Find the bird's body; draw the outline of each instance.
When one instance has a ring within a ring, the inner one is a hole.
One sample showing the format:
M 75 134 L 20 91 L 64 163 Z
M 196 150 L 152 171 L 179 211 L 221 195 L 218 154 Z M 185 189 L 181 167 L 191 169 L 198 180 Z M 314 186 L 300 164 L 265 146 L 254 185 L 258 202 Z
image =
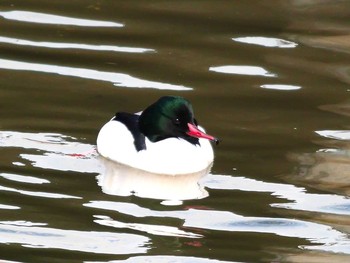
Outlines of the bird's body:
M 119 113 L 103 126 L 100 131 L 97 140 L 97 148 L 100 155 L 113 161 L 139 169 L 154 173 L 165 174 L 185 174 L 197 172 L 205 169 L 212 164 L 214 157 L 213 150 L 209 140 L 217 141 L 217 139 L 209 135 L 205 134 L 203 129 L 197 126 L 193 114 L 192 108 L 188 101 L 180 97 L 168 97 L 163 97 L 140 113 L 133 114 L 127 113 Z

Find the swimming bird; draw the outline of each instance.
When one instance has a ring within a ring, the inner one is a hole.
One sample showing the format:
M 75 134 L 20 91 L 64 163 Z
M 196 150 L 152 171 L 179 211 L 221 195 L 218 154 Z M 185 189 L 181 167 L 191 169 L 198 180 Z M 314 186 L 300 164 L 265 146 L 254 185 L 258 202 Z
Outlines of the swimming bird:
M 149 106 L 143 112 L 135 113 L 119 112 L 108 122 L 103 126 L 99 132 L 97 139 L 97 149 L 100 155 L 113 161 L 142 170 L 153 173 L 172 175 L 194 173 L 205 169 L 212 164 L 214 157 L 213 151 L 210 141 L 214 142 L 218 144 L 219 140 L 211 135 L 206 134 L 203 128 L 199 126 L 194 116 L 193 109 L 191 103 L 182 97 L 176 96 L 164 96 Z

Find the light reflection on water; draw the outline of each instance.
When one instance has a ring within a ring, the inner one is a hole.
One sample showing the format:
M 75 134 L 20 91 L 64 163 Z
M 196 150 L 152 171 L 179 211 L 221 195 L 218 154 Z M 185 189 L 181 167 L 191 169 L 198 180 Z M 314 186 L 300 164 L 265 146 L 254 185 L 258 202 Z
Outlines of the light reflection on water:
M 46 192 L 34 191 L 29 191 L 17 189 L 9 187 L 0 186 L 0 191 L 6 192 L 14 192 L 22 195 L 31 196 L 48 198 L 61 199 L 81 199 L 81 197 L 63 194 Z
M 346 234 L 327 225 L 300 220 L 274 217 L 252 217 L 239 215 L 229 211 L 203 210 L 197 207 L 184 210 L 158 211 L 142 207 L 136 204 L 121 202 L 98 200 L 82 203 L 84 207 L 103 210 L 108 210 L 138 218 L 175 218 L 183 220 L 182 226 L 170 226 L 158 224 L 125 222 L 118 220 L 106 215 L 96 214 L 91 220 L 98 224 L 116 229 L 129 229 L 135 231 L 141 235 L 134 236 L 122 235 L 122 239 L 118 238 L 118 242 L 126 238 L 136 239 L 138 245 L 125 248 L 131 254 L 133 250 L 143 254 L 146 250 L 140 245 L 148 240 L 142 237 L 145 232 L 157 236 L 171 236 L 191 238 L 203 238 L 203 234 L 195 233 L 200 229 L 223 231 L 242 232 L 271 233 L 280 236 L 307 239 L 314 245 L 304 246 L 304 248 L 336 252 L 350 253 L 350 241 Z M 19 157 L 32 161 L 32 165 L 45 169 L 51 169 L 63 171 L 73 171 L 83 173 L 103 173 L 95 154 L 90 154 L 89 150 L 93 149 L 92 145 L 81 143 L 75 138 L 57 134 L 37 134 L 3 131 L 1 135 L 2 147 L 15 147 L 29 150 L 40 149 L 41 153 L 34 155 L 23 154 Z M 291 209 L 324 213 L 332 213 L 340 215 L 350 215 L 350 200 L 340 195 L 306 193 L 306 189 L 287 184 L 268 183 L 247 178 L 235 176 L 208 174 L 199 182 L 210 189 L 256 192 L 263 192 L 270 194 L 278 199 L 285 199 L 291 202 L 270 204 L 275 209 Z M 88 251 L 96 253 L 121 253 L 122 250 L 111 250 L 111 243 L 115 237 L 108 233 L 87 233 L 79 231 L 24 226 L 13 222 L 0 222 L 2 228 L 7 234 L 1 235 L 3 242 L 15 243 L 19 242 L 27 246 L 36 247 L 65 248 L 69 250 Z M 24 191 L 1 186 L 0 191 L 13 191 L 20 194 L 39 196 L 47 198 L 82 198 L 78 197 L 56 194 Z M 70 245 L 78 238 L 94 239 L 94 243 L 108 236 L 98 248 L 91 249 L 81 245 Z M 40 178 L 24 179 L 20 176 L 6 174 L 2 174 L 2 178 L 27 183 L 44 183 Z M 125 186 L 127 195 L 131 194 L 130 188 L 132 183 L 146 187 L 144 183 L 140 183 L 140 178 L 135 178 Z M 156 191 L 148 191 L 147 198 L 160 199 L 164 197 Z M 192 198 L 196 198 L 199 176 L 193 183 L 197 187 L 191 188 L 194 192 Z M 88 154 L 81 157 L 72 153 L 83 152 L 88 150 Z M 122 188 L 112 194 L 123 194 Z M 182 230 L 191 227 L 192 231 Z M 60 158 L 59 166 L 56 157 Z M 163 188 L 167 183 L 163 181 Z M 25 238 L 19 238 L 24 234 Z M 147 177 L 141 180 L 146 181 Z
M 256 66 L 238 65 L 229 65 L 225 66 L 221 66 L 211 67 L 208 69 L 211 71 L 222 73 L 231 74 L 248 75 L 259 76 L 272 77 L 276 77 L 276 74 L 272 73 L 261 67 Z
M 158 255 L 154 256 L 150 255 L 151 256 L 137 256 L 124 260 L 116 260 L 108 261 L 110 263 L 116 262 L 125 263 L 142 263 L 146 262 L 159 263 L 169 262 L 174 263 L 226 263 L 230 262 L 231 263 L 235 263 L 235 261 L 227 261 L 211 259 L 195 257 L 175 256 L 162 255 Z M 106 262 L 106 261 L 94 261 L 90 263 L 101 263 Z M 88 263 L 91 261 L 85 261 Z
M 298 44 L 294 42 L 283 39 L 267 37 L 264 37 L 253 36 L 249 37 L 242 37 L 232 38 L 233 41 L 250 44 L 258 45 L 266 47 L 283 48 L 295 48 Z
M 200 110 L 211 127 L 233 139 L 227 139 L 219 149 L 216 168 L 220 172 L 192 178 L 189 189 L 180 189 L 185 193 L 174 207 L 168 206 L 171 185 L 154 191 L 140 187 L 148 181 L 134 176 L 127 177 L 127 184 L 121 185 L 121 176 L 107 176 L 94 151 L 95 146 L 73 137 L 50 133 L 0 132 L 0 148 L 2 152 L 2 170 L 0 174 L 1 210 L 0 239 L 5 253 L 14 259 L 21 256 L 23 261 L 35 261 L 35 254 L 42 254 L 53 259 L 61 252 L 69 258 L 122 262 L 224 262 L 228 259 L 241 259 L 246 262 L 294 262 L 335 262 L 335 255 L 341 263 L 349 259 L 349 166 L 348 119 L 338 116 L 350 117 L 349 103 L 339 104 L 349 93 L 349 33 L 348 18 L 349 2 L 343 1 L 311 1 L 257 2 L 252 5 L 241 1 L 219 4 L 205 0 L 195 8 L 192 2 L 185 3 L 96 1 L 92 4 L 81 1 L 67 2 L 63 10 L 59 3 L 17 3 L 4 3 L 0 15 L 4 35 L 0 36 L 2 56 L 0 60 L 2 115 L 1 129 L 35 131 L 41 130 L 80 134 L 82 130 L 92 138 L 99 126 L 99 118 L 112 108 L 124 109 L 118 103 L 132 107 L 140 104 L 150 97 L 158 97 L 166 91 L 175 91 L 176 95 L 188 96 L 201 106 Z M 308 258 L 282 258 L 294 253 L 312 256 Z M 281 163 L 272 159 L 279 155 L 289 158 Z M 295 163 L 295 172 L 280 168 Z M 49 121 L 59 114 L 59 127 Z M 61 87 L 71 82 L 78 83 L 78 87 Z M 319 105 L 337 103 L 329 107 Z M 269 260 L 265 260 L 266 253 L 270 253 Z M 231 173 L 232 165 L 238 169 Z M 185 243 L 192 243 L 190 250 Z M 287 245 L 278 242 L 286 240 Z
M 319 131 L 314 131 L 318 134 L 324 137 L 333 139 L 342 140 L 350 140 L 350 130 L 323 130 Z
M 33 23 L 47 24 L 64 25 L 76 26 L 91 27 L 123 27 L 124 25 L 120 23 L 111 22 L 87 19 L 69 17 L 49 14 L 37 12 L 25 11 L 21 11 L 17 10 L 15 11 L 4 11 L 0 12 L 0 16 L 1 16 L 9 20 L 13 20 L 17 21 Z
M 32 166 L 47 169 L 52 169 L 62 171 L 74 171 L 86 173 L 92 173 L 99 172 L 101 168 L 98 164 L 97 160 L 93 159 L 79 158 L 74 157 L 75 154 L 83 154 L 87 156 L 96 154 L 94 146 L 89 144 L 83 144 L 75 141 L 77 138 L 51 133 L 24 133 L 8 131 L 2 131 L 0 134 L 0 147 L 19 147 L 25 149 L 33 149 L 40 150 L 40 153 L 20 153 L 19 155 L 21 159 L 30 161 Z M 8 178 L 14 180 L 14 174 Z M 36 180 L 43 180 L 47 181 L 48 180 L 36 178 Z
M 206 179 L 205 185 L 209 188 L 214 189 L 226 189 L 243 191 L 254 192 L 265 192 L 282 199 L 286 199 L 292 202 L 287 203 L 280 203 L 270 204 L 274 207 L 291 209 L 338 214 L 345 215 L 350 215 L 350 210 L 343 210 L 345 209 L 338 210 L 337 208 L 346 206 L 346 207 L 350 208 L 350 200 L 344 196 L 327 194 L 316 194 L 306 193 L 306 189 L 289 184 L 269 183 L 252 179 L 241 177 L 233 177 L 225 175 L 209 175 Z
M 70 43 L 55 42 L 35 41 L 6 37 L 0 37 L 0 43 L 12 44 L 14 45 L 25 46 L 49 48 L 60 49 L 78 49 L 82 50 L 101 51 L 123 52 L 130 53 L 136 53 L 155 52 L 155 49 L 140 48 L 132 47 L 123 47 L 108 45 L 94 45 L 90 44 Z
M 179 218 L 185 221 L 181 227 L 190 227 L 188 228 L 238 232 L 247 232 L 272 233 L 280 236 L 304 238 L 316 244 L 324 244 L 317 246 L 305 246 L 305 248 L 336 252 L 350 253 L 350 241 L 347 235 L 328 226 L 295 219 L 272 218 L 254 217 L 245 217 L 231 212 L 221 211 L 201 210 L 197 209 L 166 211 L 157 211 L 141 207 L 134 204 L 128 203 L 97 201 L 90 202 L 84 205 L 90 207 L 111 210 L 139 218 L 156 217 L 162 218 L 167 217 Z M 148 232 L 148 228 L 152 229 L 155 225 L 143 225 L 143 229 L 139 230 Z M 175 235 L 177 231 L 172 231 L 170 235 Z M 114 226 L 112 222 L 109 218 L 110 226 Z M 159 234 L 154 231 L 153 234 Z M 181 232 L 179 236 L 184 235 Z M 165 231 L 161 233 L 164 235 Z M 100 221 L 94 221 L 100 223 Z
M 107 216 L 95 215 L 94 222 L 98 224 L 116 228 L 126 229 L 130 229 L 154 235 L 165 236 L 185 237 L 188 238 L 198 238 L 203 237 L 202 235 L 182 230 L 176 227 L 161 225 L 150 224 L 134 223 L 126 223 L 115 220 Z M 90 207 L 99 207 L 92 203 L 88 203 L 90 204 L 85 204 L 85 206 Z M 102 203 L 102 207 L 104 207 Z
M 27 183 L 34 184 L 39 184 L 50 183 L 48 180 L 40 178 L 30 176 L 26 176 L 14 174 L 4 173 L 0 173 L 0 177 L 2 177 L 6 179 L 14 181 Z
M 259 87 L 266 89 L 279 90 L 287 91 L 296 90 L 302 89 L 301 88 L 300 86 L 293 85 L 277 84 L 264 84 Z
M 12 60 L 0 59 L 0 68 L 10 70 L 32 71 L 36 72 L 57 74 L 67 76 L 96 80 L 111 82 L 116 86 L 126 87 L 131 88 L 150 88 L 164 90 L 191 90 L 192 88 L 187 87 L 183 86 L 145 80 L 134 77 L 127 74 L 100 71 L 91 69 L 70 67 L 61 66 L 55 65 L 32 63 L 28 62 L 16 61 Z
M 349 142 L 350 134 L 350 130 L 319 130 L 314 132 L 320 136 L 315 142 L 323 147 L 313 153 L 301 153 L 303 154 L 291 153 L 288 155 L 289 159 L 298 163 L 298 167 L 295 173 L 288 177 L 291 181 L 300 183 L 304 185 L 311 185 L 320 189 L 337 193 L 342 195 L 349 196 L 350 192 L 348 179 L 350 175 L 350 146 Z M 319 202 L 326 207 L 329 205 L 329 209 L 334 213 L 333 209 L 335 208 L 340 211 L 341 214 L 350 214 L 350 204 L 332 204 L 333 197 L 328 200 L 324 200 L 321 198 L 318 202 L 315 198 L 315 203 Z M 349 198 L 345 196 L 344 199 L 349 200 Z
M 17 206 L 8 205 L 0 204 L 0 209 L 3 209 L 16 210 L 21 208 Z
M 11 244 L 20 244 L 25 247 L 36 248 L 41 248 L 60 249 L 93 253 L 112 254 L 123 254 L 128 250 L 128 254 L 141 253 L 146 253 L 147 251 L 146 245 L 150 239 L 139 235 L 129 234 L 121 234 L 105 232 L 87 231 L 67 230 L 44 227 L 45 223 L 25 222 L 25 223 L 18 221 L 0 221 L 0 243 Z

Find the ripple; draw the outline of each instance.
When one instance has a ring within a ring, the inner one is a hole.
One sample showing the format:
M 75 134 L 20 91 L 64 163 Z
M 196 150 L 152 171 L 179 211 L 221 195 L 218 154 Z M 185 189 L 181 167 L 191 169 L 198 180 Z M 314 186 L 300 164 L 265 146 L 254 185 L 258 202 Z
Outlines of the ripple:
M 51 169 L 59 171 L 71 171 L 85 173 L 95 173 L 100 171 L 99 164 L 94 158 L 77 158 L 73 156 L 69 155 L 65 155 L 57 153 L 45 153 L 44 155 L 32 154 L 20 154 L 20 157 L 30 161 L 33 167 L 39 167 L 45 169 Z
M 316 131 L 314 132 L 323 137 L 340 140 L 350 140 L 350 130 L 322 130 L 320 131 Z
M 144 232 L 150 234 L 160 236 L 171 236 L 191 238 L 199 238 L 204 236 L 197 234 L 186 231 L 181 230 L 175 227 L 170 226 L 158 225 L 149 224 L 135 223 L 126 223 L 114 220 L 111 218 L 107 216 L 96 215 L 93 217 L 98 218 L 94 220 L 94 222 L 104 226 L 108 226 L 120 229 L 120 228 L 136 230 Z
M 120 23 L 111 22 L 105 21 L 93 20 L 89 19 L 75 18 L 64 16 L 55 15 L 37 12 L 23 11 L 1 11 L 0 15 L 6 19 L 25 22 L 33 23 L 48 24 L 63 25 L 67 25 L 87 27 L 123 27 L 124 25 Z
M 8 205 L 0 204 L 0 209 L 3 209 L 16 210 L 21 208 L 17 206 Z
M 34 184 L 38 184 L 51 183 L 48 180 L 35 177 L 30 176 L 26 176 L 14 174 L 4 173 L 0 173 L 0 177 L 2 177 L 9 180 L 14 181 L 26 183 Z
M 259 220 L 239 221 L 230 224 L 231 227 L 248 227 L 248 226 L 256 228 L 262 227 L 265 228 L 273 227 L 271 228 L 278 227 L 298 227 L 303 225 L 304 224 L 299 221 L 294 221 L 287 219 L 273 219 L 275 220 L 267 219 L 263 219 Z
M 251 37 L 244 37 L 232 38 L 233 41 L 250 44 L 258 45 L 266 47 L 288 48 L 295 48 L 298 44 L 294 42 L 278 38 L 264 37 L 253 36 Z
M 88 144 L 84 144 L 74 141 L 76 138 L 64 135 L 57 133 L 30 133 L 11 131 L 0 131 L 0 147 L 15 147 L 27 149 L 34 149 L 48 152 L 52 152 L 68 154 L 72 154 L 78 152 L 82 152 L 89 151 L 95 146 Z
M 25 166 L 25 164 L 21 162 L 12 162 L 13 165 L 18 166 Z
M 45 223 L 36 223 L 29 221 L 19 220 L 15 220 L 17 221 L 1 221 L 0 224 L 10 225 L 21 226 L 45 226 L 49 224 Z
M 0 43 L 14 44 L 15 45 L 26 46 L 41 47 L 59 49 L 80 49 L 85 50 L 104 51 L 121 52 L 132 53 L 136 53 L 155 52 L 155 49 L 140 48 L 128 47 L 123 47 L 108 45 L 94 45 L 88 44 L 70 43 L 48 42 L 40 42 L 27 40 L 23 39 L 19 39 L 6 37 L 0 37 Z
M 122 87 L 133 88 L 150 88 L 162 90 L 191 90 L 193 89 L 183 86 L 157 82 L 144 80 L 137 78 L 131 76 L 127 74 L 108 72 L 101 71 L 90 69 L 60 66 L 54 65 L 33 63 L 17 61 L 12 60 L 0 59 L 0 68 L 11 70 L 21 70 L 56 74 L 75 77 L 111 82 L 116 86 Z
M 54 193 L 45 192 L 31 191 L 22 190 L 8 187 L 0 186 L 0 191 L 2 191 L 15 192 L 23 195 L 39 197 L 51 198 L 58 199 L 81 199 L 81 197 L 69 195 Z
M 276 77 L 277 75 L 268 71 L 265 69 L 261 67 L 256 66 L 238 65 L 226 65 L 228 66 L 224 66 L 210 67 L 209 70 L 212 71 L 222 73 L 230 74 L 247 75 L 261 76 L 270 77 Z
M 316 212 L 329 213 L 343 215 L 350 215 L 350 210 L 338 209 L 350 205 L 350 199 L 343 196 L 332 194 L 316 194 L 306 193 L 305 188 L 293 186 L 289 184 L 269 183 L 252 179 L 241 177 L 234 177 L 222 175 L 215 175 L 211 174 L 204 178 L 204 185 L 212 189 L 220 189 L 235 190 L 253 192 L 267 192 L 278 198 L 290 200 L 290 203 L 281 203 L 271 204 L 271 206 L 280 208 Z
M 203 210 L 195 209 L 172 211 L 156 211 L 146 208 L 141 207 L 135 204 L 118 202 L 104 201 L 91 201 L 83 206 L 111 210 L 127 215 L 137 217 L 160 217 L 158 218 L 171 217 L 183 220 L 183 225 L 180 227 L 197 228 L 211 230 L 237 232 L 269 233 L 287 237 L 300 238 L 308 240 L 314 244 L 323 244 L 321 245 L 315 245 L 305 246 L 305 248 L 312 249 L 318 249 L 326 251 L 350 253 L 350 241 L 346 234 L 336 230 L 329 226 L 295 219 L 274 218 L 264 217 L 245 217 L 231 212 L 225 211 Z M 145 229 L 137 229 L 143 232 Z
M 39 167 L 45 169 L 52 169 L 60 171 L 72 171 L 84 173 L 100 173 L 102 169 L 94 154 L 96 155 L 95 146 L 90 144 L 84 144 L 76 141 L 76 138 L 54 133 L 25 133 L 10 131 L 0 131 L 0 147 L 12 147 L 38 150 L 44 152 L 39 154 L 20 153 L 19 155 L 22 159 L 29 160 L 34 167 Z M 6 173 L 7 179 L 18 180 L 27 180 L 22 176 L 15 176 L 7 174 Z M 36 179 L 25 176 L 29 180 L 34 180 L 38 183 L 37 177 Z
M 301 89 L 301 86 L 292 85 L 276 84 L 263 84 L 265 85 L 261 85 L 260 87 L 265 89 L 280 90 L 286 91 L 297 90 Z
M 110 263 L 118 263 L 116 262 L 124 263 L 145 263 L 143 262 L 152 263 L 162 263 L 166 262 L 171 263 L 235 263 L 235 261 L 227 261 L 211 259 L 187 256 L 183 256 L 157 255 L 150 255 L 148 256 L 139 256 L 131 257 L 125 260 L 119 260 L 107 261 Z M 101 261 L 93 261 L 93 263 L 104 263 Z M 84 261 L 87 263 L 91 262 L 92 263 L 92 261 Z
M 18 221 L 11 222 L 7 221 L 0 221 L 0 243 L 7 244 L 20 244 L 25 247 L 38 248 L 59 249 L 104 254 L 125 254 L 146 253 L 147 251 L 146 245 L 150 240 L 146 237 L 133 234 L 129 234 L 89 231 L 65 230 L 39 226 L 35 223 L 31 222 L 30 226 L 24 225 Z

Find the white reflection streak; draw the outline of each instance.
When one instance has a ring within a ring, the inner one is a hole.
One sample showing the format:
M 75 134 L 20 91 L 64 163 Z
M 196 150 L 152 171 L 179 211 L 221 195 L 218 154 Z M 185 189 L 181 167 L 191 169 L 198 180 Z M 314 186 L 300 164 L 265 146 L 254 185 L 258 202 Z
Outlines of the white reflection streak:
M 30 227 L 26 226 L 9 224 L 8 221 L 0 221 L 0 243 L 5 244 L 21 244 L 26 247 L 41 248 L 48 248 L 61 249 L 73 251 L 78 251 L 103 254 L 123 254 L 146 253 L 148 249 L 145 247 L 149 239 L 143 236 L 132 234 L 111 233 L 107 232 L 87 231 L 68 230 L 34 226 Z
M 0 131 L 0 147 L 16 147 L 26 149 L 33 149 L 45 152 L 44 154 L 27 154 L 23 153 L 19 154 L 20 157 L 31 162 L 33 166 L 48 169 L 52 169 L 62 171 L 74 171 L 86 173 L 88 172 L 97 173 L 101 173 L 102 169 L 99 164 L 98 160 L 95 158 L 78 158 L 73 155 L 86 152 L 86 157 L 95 154 L 95 146 L 89 144 L 77 142 L 75 138 L 59 134 L 49 133 L 26 133 L 7 131 Z M 26 178 L 16 175 L 0 173 L 1 176 L 11 180 L 17 180 L 22 182 L 26 182 L 35 180 L 35 183 L 43 182 L 44 179 L 34 178 Z
M 29 160 L 33 166 L 48 169 L 52 169 L 60 171 L 73 171 L 85 173 L 96 173 L 101 174 L 103 170 L 98 159 L 93 157 L 97 154 L 95 149 L 95 145 L 84 143 L 80 143 L 76 138 L 56 133 L 31 133 L 8 131 L 0 131 L 0 148 L 5 147 L 13 148 L 34 149 L 38 153 L 34 154 L 19 153 L 19 155 L 22 159 Z M 48 180 L 29 176 L 25 176 L 7 173 L 0 173 L 0 177 L 19 182 L 40 184 L 49 182 Z M 80 153 L 82 156 L 78 157 Z
M 163 90 L 192 90 L 192 88 L 182 86 L 144 80 L 136 78 L 126 74 L 100 71 L 90 69 L 69 67 L 60 66 L 45 64 L 40 64 L 9 60 L 4 59 L 0 59 L 0 68 L 14 70 L 22 70 L 38 72 L 52 73 L 67 76 L 77 77 L 96 80 L 111 82 L 116 86 L 122 87 L 135 88 L 153 88 Z
M 294 42 L 285 40 L 284 39 L 265 37 L 261 37 L 253 36 L 251 37 L 244 37 L 232 38 L 233 41 L 250 44 L 253 44 L 268 47 L 287 48 L 295 48 L 298 44 Z
M 124 260 L 110 261 L 106 262 L 106 261 L 101 262 L 93 261 L 83 261 L 86 263 L 240 263 L 242 262 L 234 261 L 227 261 L 205 258 L 190 256 L 181 256 L 177 255 L 173 256 L 165 255 L 148 255 L 144 256 L 134 256 Z
M 153 235 L 164 236 L 174 236 L 178 237 L 197 238 L 204 237 L 201 235 L 192 233 L 181 230 L 175 227 L 159 225 L 144 224 L 136 223 L 127 223 L 121 222 L 114 220 L 107 216 L 95 215 L 96 218 L 99 218 L 94 220 L 94 222 L 100 224 L 100 225 L 109 226 L 116 228 L 126 228 L 134 230 L 136 230 L 148 233 Z
M 0 209 L 3 209 L 16 210 L 21 208 L 17 206 L 8 205 L 0 204 Z
M 314 194 L 306 193 L 304 188 L 293 186 L 295 185 L 272 183 L 268 183 L 252 179 L 241 177 L 234 177 L 222 175 L 213 175 L 211 174 L 204 178 L 204 185 L 212 189 L 221 189 L 255 192 L 271 192 L 272 195 L 282 199 L 286 199 L 292 201 L 292 203 L 281 203 L 271 204 L 271 206 L 275 207 L 298 210 L 329 213 L 345 215 L 350 215 L 350 210 L 345 207 L 350 208 L 350 199 L 334 194 Z
M 95 147 L 89 144 L 83 144 L 71 140 L 76 140 L 76 138 L 67 136 L 61 134 L 55 133 L 31 133 L 8 131 L 0 131 L 0 147 L 15 147 L 27 149 L 34 149 L 47 152 L 53 152 L 65 154 L 73 154 L 79 152 L 84 152 L 89 151 Z
M 0 12 L 0 16 L 4 17 L 5 19 L 25 22 L 45 24 L 66 25 L 80 26 L 87 27 L 123 27 L 124 25 L 120 23 L 87 19 L 75 18 L 63 16 L 47 14 L 43 13 L 26 11 L 4 11 Z
M 244 232 L 271 233 L 281 236 L 289 237 L 302 238 L 306 239 L 313 243 L 323 244 L 324 245 L 305 246 L 305 248 L 337 252 L 350 253 L 350 241 L 346 235 L 325 225 L 300 220 L 292 219 L 260 217 L 246 217 L 226 211 L 200 210 L 195 209 L 172 211 L 156 211 L 141 207 L 135 204 L 118 202 L 104 201 L 89 201 L 91 202 L 83 205 L 85 206 L 116 211 L 120 213 L 137 217 L 171 217 L 184 220 L 184 227 L 198 228 L 223 231 Z
M 63 194 L 51 193 L 45 192 L 31 191 L 21 190 L 13 188 L 8 187 L 0 186 L 0 191 L 6 191 L 19 193 L 25 195 L 38 197 L 53 198 L 58 199 L 58 198 L 62 199 L 64 198 L 77 199 L 81 199 L 81 197 L 68 195 Z
M 16 221 L 0 221 L 0 224 L 12 225 L 19 226 L 45 226 L 49 224 L 45 223 L 35 223 L 30 221 L 18 220 Z
M 270 72 L 261 67 L 256 66 L 238 65 L 226 65 L 228 66 L 224 66 L 210 67 L 209 70 L 212 71 L 222 73 L 231 74 L 248 75 L 259 76 L 272 77 L 276 77 L 276 74 Z
M 99 162 L 94 158 L 77 158 L 73 156 L 61 154 L 57 152 L 55 153 L 46 153 L 45 155 L 25 154 L 20 154 L 20 157 L 26 160 L 30 161 L 33 167 L 37 167 L 45 169 L 51 169 L 61 171 L 72 171 L 84 173 L 97 173 L 101 172 L 101 167 L 100 169 Z
M 30 176 L 26 176 L 14 174 L 4 173 L 0 173 L 0 177 L 2 177 L 9 180 L 20 182 L 33 184 L 37 184 L 50 183 L 48 180 L 35 177 Z
M 0 37 L 0 43 L 5 43 L 24 46 L 29 46 L 40 47 L 60 49 L 80 49 L 84 50 L 107 51 L 119 52 L 134 53 L 138 53 L 153 52 L 156 50 L 152 49 L 142 48 L 122 47 L 107 45 L 93 45 L 87 44 L 69 43 L 47 42 L 39 42 L 22 39 L 11 38 L 7 37 Z
M 321 131 L 316 131 L 314 132 L 323 137 L 328 138 L 339 140 L 350 140 L 350 130 L 319 130 Z
M 288 91 L 297 90 L 301 89 L 301 86 L 292 85 L 276 84 L 264 84 L 259 87 L 266 89 L 279 90 Z

